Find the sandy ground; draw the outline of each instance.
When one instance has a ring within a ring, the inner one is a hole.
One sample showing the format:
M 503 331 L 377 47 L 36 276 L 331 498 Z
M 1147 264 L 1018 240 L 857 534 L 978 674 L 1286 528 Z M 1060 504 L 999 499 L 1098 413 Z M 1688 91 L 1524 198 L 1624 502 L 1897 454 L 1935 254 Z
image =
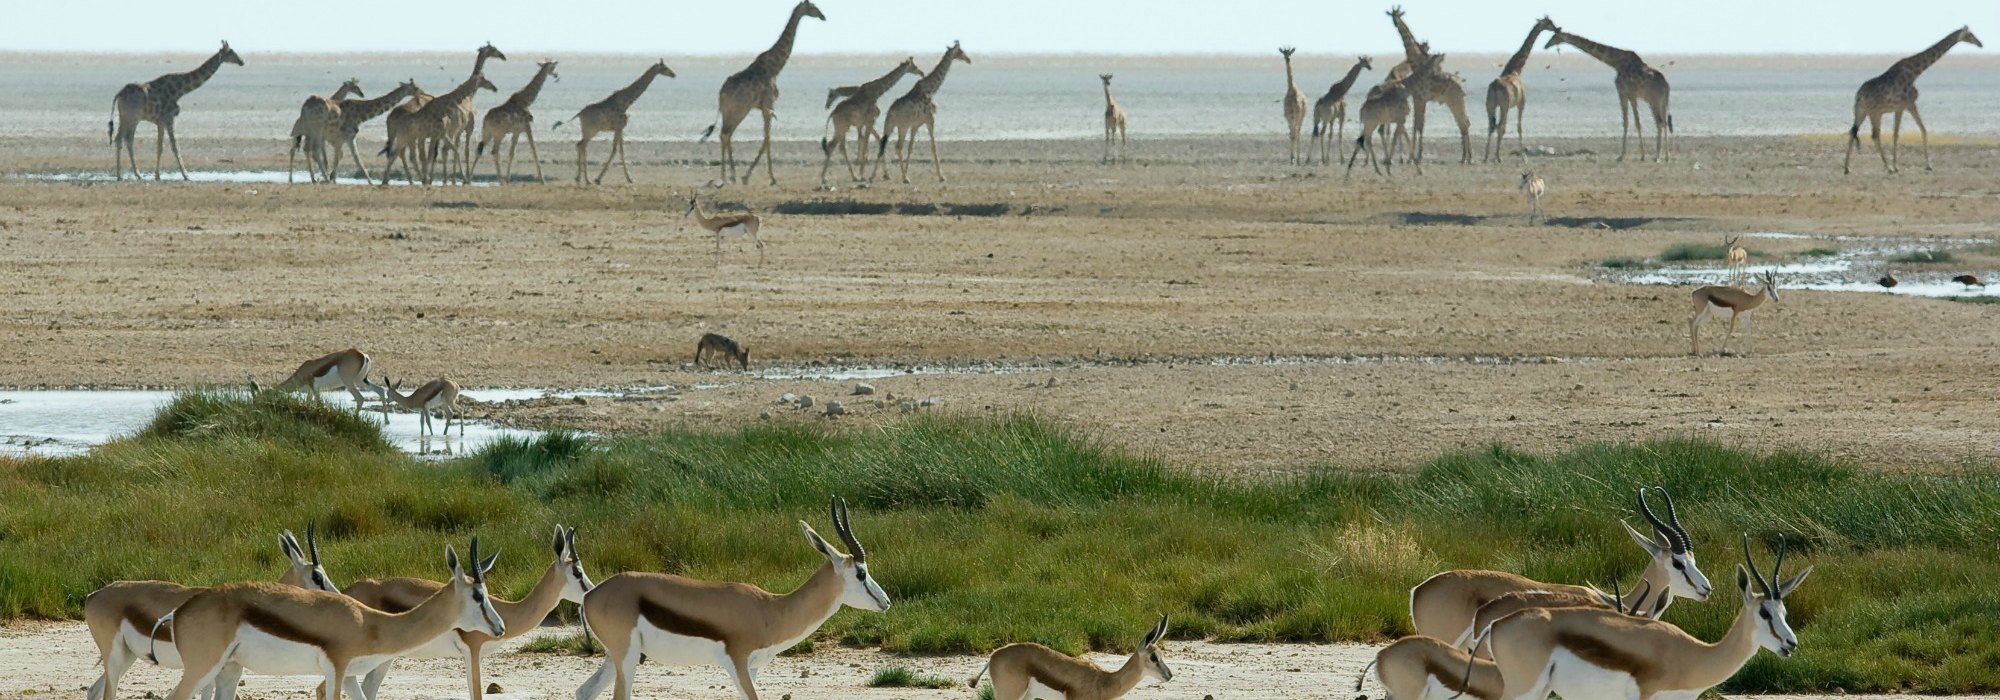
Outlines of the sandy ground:
M 1750 357 L 1688 357 L 1688 288 L 1607 282 L 1594 263 L 1613 256 L 1654 256 L 1669 244 L 1758 231 L 1910 237 L 2000 235 L 1999 145 L 1937 137 L 1932 173 L 1909 148 L 1902 176 L 1885 177 L 1867 152 L 1841 177 L 1839 139 L 1684 137 L 1673 164 L 1610 163 L 1615 141 L 1530 140 L 1575 155 L 1537 158 L 1557 225 L 1525 226 L 1516 165 L 1429 164 L 1421 177 L 1399 165 L 1395 177 L 1279 165 L 1281 141 L 1250 139 L 1135 141 L 1132 165 L 1101 167 L 1096 142 L 944 143 L 948 185 L 913 168 L 916 183 L 816 192 L 816 147 L 781 142 L 780 186 L 710 188 L 709 152 L 690 144 L 632 143 L 635 186 L 430 188 L 248 184 L 64 184 L 30 181 L 28 173 L 105 166 L 101 140 L 0 142 L 0 345 L 0 387 L 182 385 L 278 378 L 303 359 L 353 345 L 371 352 L 380 370 L 414 381 L 444 373 L 469 386 L 579 387 L 676 385 L 671 398 L 475 408 L 515 423 L 569 425 L 610 432 L 807 418 L 774 404 L 784 391 L 834 398 L 850 389 L 840 382 L 765 379 L 687 367 L 695 337 L 714 330 L 746 342 L 756 366 L 1012 366 L 1022 373 L 909 375 L 872 382 L 886 394 L 942 399 L 942 411 L 1034 411 L 1069 420 L 1094 436 L 1204 470 L 1398 469 L 1443 450 L 1498 441 L 1544 451 L 1588 441 L 1697 434 L 1746 445 L 1807 447 L 1901 468 L 1990 460 L 2000 439 L 1984 376 L 2000 357 L 2000 306 L 1850 293 L 1794 291 L 1757 314 Z M 767 262 L 734 240 L 716 264 L 713 244 L 679 213 L 691 191 L 766 212 Z M 182 149 L 197 168 L 283 168 L 277 142 L 189 140 Z M 1004 216 L 777 214 L 826 199 L 913 206 L 1007 204 Z M 895 403 L 857 400 L 841 421 L 866 425 L 899 419 Z M 1897 271 L 1905 276 L 1995 272 L 2000 261 L 1975 254 L 1958 265 Z M 1764 239 L 1751 246 L 1776 257 L 1825 242 Z M 1303 357 L 1316 361 L 1214 365 L 1216 358 Z M 1634 228 L 1597 228 L 1597 217 L 1639 219 Z M 1456 152 L 1455 143 L 1432 134 L 1431 154 Z
M 1276 645 L 1169 642 L 1165 654 L 1176 675 L 1170 684 L 1148 679 L 1128 697 L 1199 700 L 1239 698 L 1352 699 L 1355 678 L 1377 648 L 1366 645 Z M 979 670 L 985 659 L 971 656 L 899 656 L 871 650 L 837 648 L 775 659 L 758 680 L 762 698 L 852 698 L 872 700 L 973 697 L 963 685 L 941 690 L 864 687 L 877 668 L 899 666 L 961 682 Z M 87 631 L 80 623 L 0 625 L 0 698 L 81 698 L 100 672 Z M 548 629 L 500 644 L 482 659 L 482 683 L 498 683 L 504 692 L 490 697 L 568 699 L 602 659 L 517 652 L 517 647 Z M 738 697 L 723 671 L 712 667 L 671 669 L 643 664 L 632 695 L 644 698 L 733 699 Z M 464 666 L 456 660 L 404 660 L 382 685 L 385 697 L 465 698 Z M 238 696 L 247 700 L 313 695 L 312 678 L 246 675 Z M 180 672 L 142 665 L 137 665 L 121 681 L 120 698 L 166 697 Z M 1091 657 L 1102 667 L 1116 667 L 1124 658 L 1100 654 Z M 1371 680 L 1364 689 L 1371 697 L 1380 697 L 1381 687 Z

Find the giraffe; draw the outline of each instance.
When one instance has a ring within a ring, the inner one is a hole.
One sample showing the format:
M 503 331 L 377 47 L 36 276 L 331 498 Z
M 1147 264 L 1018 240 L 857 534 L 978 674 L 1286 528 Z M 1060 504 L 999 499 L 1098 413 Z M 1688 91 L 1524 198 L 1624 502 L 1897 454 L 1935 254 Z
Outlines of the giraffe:
M 733 140 L 735 131 L 753 108 L 761 112 L 763 120 L 763 143 L 740 182 L 747 184 L 759 161 L 771 157 L 765 164 L 771 185 L 777 184 L 774 172 L 774 158 L 771 152 L 771 125 L 775 116 L 774 109 L 779 93 L 776 80 L 789 59 L 800 22 L 805 16 L 825 21 L 825 15 L 809 0 L 802 0 L 793 10 L 783 31 L 773 45 L 754 59 L 750 66 L 730 76 L 724 81 L 719 94 L 718 122 L 708 128 L 702 137 L 704 141 L 720 127 L 721 166 L 724 182 L 732 181 L 735 171 Z
M 1370 164 L 1378 174 L 1392 174 L 1394 152 L 1398 142 L 1409 139 L 1403 123 L 1410 113 L 1413 95 L 1406 84 L 1416 72 L 1434 68 L 1443 61 L 1445 54 L 1429 54 L 1419 57 L 1412 70 L 1397 77 L 1393 70 L 1389 79 L 1370 90 L 1359 111 L 1360 133 L 1355 148 L 1349 155 L 1346 176 L 1351 177 L 1353 167 L 1359 155 L 1365 150 L 1370 157 Z M 1370 138 L 1379 130 L 1392 140 L 1378 168 Z M 1387 126 L 1394 124 L 1393 134 L 1388 133 Z M 1421 173 L 1421 163 L 1413 160 Z
M 610 154 L 594 183 L 600 185 L 615 155 L 629 185 L 634 183 L 625 160 L 624 131 L 629 119 L 627 112 L 631 106 L 647 89 L 657 76 L 676 77 L 674 72 L 662 60 L 651 66 L 630 85 L 615 92 L 605 99 L 587 106 L 567 121 L 578 121 L 581 134 L 577 147 L 577 166 L 575 182 L 580 185 L 586 182 L 587 146 L 598 132 L 611 131 L 613 135 Z M 559 128 L 564 122 L 559 120 L 551 128 Z
M 1450 110 L 1461 134 L 1461 163 L 1470 163 L 1470 122 L 1466 107 L 1466 96 L 1462 77 L 1442 71 L 1442 62 L 1433 62 L 1429 70 L 1414 70 L 1424 64 L 1419 58 L 1429 54 L 1429 44 L 1417 41 L 1403 19 L 1401 7 L 1394 7 L 1388 12 L 1403 44 L 1406 55 L 1405 65 L 1391 71 L 1393 77 L 1401 69 L 1409 72 L 1404 83 L 1412 98 L 1411 137 L 1412 148 L 1410 158 L 1420 174 L 1423 154 L 1427 104 L 1434 102 L 1442 104 Z
M 478 117 L 473 101 L 475 92 L 466 96 L 449 111 L 444 113 L 445 133 L 450 137 L 441 141 L 455 156 L 450 163 L 462 173 L 464 184 L 470 185 L 472 181 L 471 163 L 474 138 L 473 133 Z M 475 72 L 483 72 L 484 61 L 488 58 L 507 60 L 504 54 L 488 42 L 480 50 L 475 63 Z M 433 151 L 439 144 L 433 143 Z
M 1314 103 L 1312 139 L 1318 146 L 1322 166 L 1330 163 L 1342 156 L 1346 115 L 1345 95 L 1351 90 L 1361 70 L 1372 70 L 1372 60 L 1366 56 L 1359 56 L 1357 61 L 1343 77 L 1332 84 L 1327 93 Z M 1327 151 L 1330 147 L 1333 152 L 1330 160 Z
M 1508 113 L 1513 110 L 1516 121 L 1517 145 L 1525 149 L 1523 125 L 1525 109 L 1525 85 L 1522 79 L 1522 72 L 1538 37 L 1544 31 L 1561 31 L 1547 15 L 1534 24 L 1519 50 L 1510 57 L 1499 76 L 1488 85 L 1486 96 L 1486 107 L 1489 119 L 1488 143 L 1482 150 L 1483 162 L 1500 161 Z
M 1557 28 L 1543 48 L 1549 49 L 1566 42 L 1616 70 L 1615 83 L 1621 109 L 1621 151 L 1618 161 L 1623 162 L 1626 156 L 1628 132 L 1639 135 L 1639 159 L 1645 159 L 1639 102 L 1644 100 L 1654 116 L 1656 140 L 1655 163 L 1670 160 L 1666 152 L 1665 134 L 1674 130 L 1669 108 L 1670 88 L 1667 80 L 1660 71 L 1646 64 L 1636 53 L 1600 44 Z
M 1104 162 L 1109 163 L 1113 162 L 1112 151 L 1114 132 L 1117 140 L 1119 161 L 1124 159 L 1126 147 L 1126 116 L 1124 110 L 1116 102 L 1111 91 L 1112 74 L 1101 74 L 1106 103 L 1104 120 L 1105 128 L 1105 151 Z
M 342 145 L 361 169 L 363 182 L 372 181 L 372 177 L 366 170 L 355 143 L 360 126 L 394 108 L 403 100 L 422 95 L 425 102 L 431 98 L 421 92 L 412 79 L 399 84 L 392 92 L 374 98 L 340 100 L 339 105 L 339 123 L 329 126 L 327 138 L 333 139 L 335 143 L 331 165 L 326 171 L 329 181 L 333 180 L 341 164 Z
M 449 161 L 440 168 L 438 160 L 441 155 L 448 157 L 451 150 L 455 150 L 454 142 L 459 132 L 457 123 L 452 116 L 458 112 L 459 106 L 468 102 L 476 91 L 482 89 L 497 92 L 497 87 L 481 73 L 475 73 L 451 91 L 438 95 L 416 111 L 409 121 L 410 128 L 396 138 L 408 138 L 410 147 L 418 151 L 421 159 L 419 169 L 423 183 L 428 186 L 435 180 L 446 183 L 452 182 Z
M 419 91 L 411 100 L 392 111 L 387 119 L 389 149 L 388 153 L 391 163 L 400 157 L 404 164 L 406 182 L 415 182 L 411 173 L 411 158 L 423 163 L 425 180 L 430 178 L 430 163 L 425 161 L 427 139 L 413 138 L 414 133 L 439 133 L 445 125 L 426 125 L 417 120 L 421 112 L 434 97 Z M 505 55 L 488 42 L 477 50 L 471 76 L 482 76 L 485 63 L 494 57 L 505 61 Z M 387 184 L 391 174 L 390 169 L 385 167 L 383 185 Z M 433 111 L 428 118 L 441 119 L 445 113 Z
M 551 59 L 538 63 L 538 71 L 530 81 L 501 105 L 490 109 L 484 117 L 480 139 L 472 164 L 474 168 L 490 145 L 495 152 L 494 164 L 497 183 L 505 184 L 508 180 L 521 137 L 525 134 L 529 143 L 539 182 L 546 183 L 532 131 L 533 116 L 529 110 L 548 78 L 561 79 L 555 72 L 557 63 Z M 501 140 L 511 139 L 504 172 L 499 151 Z
M 339 120 L 340 101 L 347 99 L 350 94 L 365 97 L 357 78 L 350 78 L 335 91 L 332 97 L 311 96 L 305 100 L 291 130 L 290 137 L 292 144 L 288 157 L 287 182 L 293 182 L 296 157 L 302 146 L 307 152 L 309 181 L 317 182 L 313 167 L 316 161 L 321 174 L 326 174 L 330 183 L 332 174 L 328 169 L 324 146 L 330 125 L 337 125 Z
M 896 138 L 902 182 L 909 183 L 908 172 L 909 161 L 914 153 L 914 141 L 917 128 L 922 127 L 927 130 L 936 174 L 940 183 L 945 181 L 937 151 L 935 137 L 935 120 L 937 107 L 933 98 L 947 76 L 953 60 L 971 65 L 970 59 L 956 40 L 945 52 L 934 69 L 916 82 L 908 92 L 893 102 L 885 117 L 876 160 L 876 170 L 871 176 L 871 181 L 882 172 L 888 145 L 891 138 Z
M 1287 85 L 1286 92 L 1282 100 L 1284 117 L 1288 127 L 1290 142 L 1290 162 L 1295 165 L 1301 163 L 1300 138 L 1307 107 L 1304 95 L 1297 86 L 1294 76 L 1292 57 L 1295 51 L 1294 47 L 1280 47 L 1279 51 L 1285 63 Z
M 171 146 L 184 181 L 190 180 L 179 153 L 174 128 L 175 121 L 180 111 L 179 100 L 188 93 L 202 86 L 225 63 L 244 65 L 242 60 L 224 40 L 219 50 L 191 72 L 166 74 L 147 82 L 127 84 L 117 92 L 114 98 L 114 119 L 107 123 L 107 134 L 114 149 L 114 173 L 120 181 L 127 163 L 135 179 L 139 179 L 134 144 L 136 127 L 141 121 L 156 124 L 156 149 L 155 182 L 160 180 L 164 146 Z M 121 162 L 120 145 L 126 158 Z
M 1922 139 L 1926 170 L 1932 170 L 1928 149 L 1928 133 L 1916 105 L 1918 94 L 1915 82 L 1921 74 L 1958 43 L 1968 43 L 1983 48 L 1983 43 L 1966 27 L 1961 27 L 1924 51 L 1896 62 L 1883 74 L 1864 83 L 1856 94 L 1853 123 L 1842 173 L 1850 173 L 1851 156 L 1860 145 L 1858 134 L 1861 123 L 1864 119 L 1870 123 L 1872 140 L 1889 173 L 1899 172 L 1900 126 L 1903 112 L 1907 111 L 1919 127 Z M 1897 158 L 1894 162 L 1883 151 L 1880 141 L 1881 116 L 1893 112 L 1892 141 Z
M 832 108 L 828 121 L 832 128 L 832 137 L 822 139 L 821 146 L 824 158 L 820 179 L 822 187 L 826 186 L 826 176 L 829 171 L 834 148 L 838 147 L 852 179 L 858 181 L 866 174 L 868 161 L 866 153 L 867 146 L 877 134 L 875 124 L 881 113 L 879 102 L 881 97 L 908 73 L 921 78 L 926 75 L 916 64 L 913 57 L 907 57 L 897 67 L 880 77 L 857 86 L 835 88 L 829 91 L 828 106 Z M 858 173 L 855 164 L 849 157 L 846 145 L 846 135 L 849 130 L 857 131 L 860 161 Z

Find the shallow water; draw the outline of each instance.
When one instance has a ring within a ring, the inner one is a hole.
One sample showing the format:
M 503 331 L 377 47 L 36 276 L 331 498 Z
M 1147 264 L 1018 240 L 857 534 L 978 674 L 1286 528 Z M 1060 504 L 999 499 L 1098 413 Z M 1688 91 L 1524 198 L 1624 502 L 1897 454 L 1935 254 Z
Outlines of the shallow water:
M 302 169 L 289 175 L 285 172 L 273 170 L 241 171 L 218 171 L 189 169 L 187 181 L 210 183 L 287 184 L 292 182 L 305 183 L 309 180 Z M 25 179 L 52 182 L 115 182 L 118 178 L 109 172 L 38 172 L 25 174 Z M 335 177 L 336 184 L 375 184 L 355 177 L 343 175 Z M 162 170 L 165 182 L 182 182 L 178 171 Z M 475 179 L 474 186 L 490 186 L 496 184 L 490 180 Z M 151 181 L 152 177 L 150 170 L 141 166 L 142 180 Z M 390 182 L 397 186 L 412 184 L 400 178 L 400 174 Z
M 1993 270 L 1895 271 L 1899 283 L 1893 288 L 1882 287 L 1875 281 L 1896 266 L 1886 261 L 1890 256 L 1917 251 L 1960 250 L 1994 243 L 1984 239 L 1935 239 L 1915 242 L 1866 236 L 1819 236 L 1775 232 L 1746 234 L 1745 238 L 1812 239 L 1846 244 L 1837 255 L 1782 263 L 1752 264 L 1745 267 L 1749 276 L 1768 271 L 1777 274 L 1781 289 L 1878 293 L 1925 297 L 2000 297 L 2000 287 L 1969 286 L 1954 282 L 1950 278 L 1968 272 L 1987 280 L 1995 275 Z M 1711 262 L 1699 266 L 1662 268 L 1609 274 L 1612 279 L 1637 284 L 1683 286 L 1698 284 L 1723 284 L 1729 281 L 1728 267 Z

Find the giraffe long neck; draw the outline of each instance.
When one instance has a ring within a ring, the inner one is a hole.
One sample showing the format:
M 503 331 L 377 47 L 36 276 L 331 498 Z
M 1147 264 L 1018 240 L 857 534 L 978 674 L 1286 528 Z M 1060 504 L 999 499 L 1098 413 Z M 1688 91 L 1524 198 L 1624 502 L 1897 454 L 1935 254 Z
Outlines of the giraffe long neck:
M 510 97 L 506 104 L 511 106 L 524 109 L 532 105 L 537 98 L 551 70 L 545 69 L 538 72 L 529 83 Z
M 182 74 L 182 80 L 174 81 L 166 81 L 165 87 L 172 93 L 172 97 L 176 99 L 200 87 L 214 75 L 222 64 L 223 60 L 223 53 L 219 51 L 192 71 Z
M 945 79 L 952 63 L 952 56 L 948 51 L 945 56 L 932 71 L 914 85 L 912 89 L 912 94 L 920 94 L 928 97 L 935 94 Z
M 343 119 L 357 124 L 371 120 L 392 109 L 402 100 L 415 91 L 404 88 L 375 98 L 343 101 L 341 106 Z
M 472 76 L 449 92 L 433 100 L 433 104 L 444 105 L 452 105 L 471 97 L 480 86 L 482 75 L 476 72 Z M 437 109 L 444 109 L 444 106 Z
M 1416 65 L 1419 59 L 1424 53 L 1414 35 L 1399 15 L 1391 14 L 1392 20 L 1397 30 L 1406 54 L 1406 58 L 1412 65 Z
M 1356 62 L 1345 75 L 1331 86 L 1328 94 L 1343 95 L 1351 90 L 1352 85 L 1358 80 L 1358 76 L 1364 66 L 1361 62 Z
M 484 67 L 487 61 L 490 57 L 485 51 L 481 51 L 476 57 L 474 66 L 471 75 L 475 76 L 483 74 Z
M 1544 31 L 1542 24 L 1538 23 L 1527 36 L 1519 50 L 1513 54 L 1503 68 L 1501 76 L 1519 75 L 1525 67 L 1526 62 L 1529 58 L 1539 34 Z
M 875 102 L 897 82 L 898 82 L 906 71 L 904 67 L 899 65 L 896 69 L 879 78 L 861 84 L 850 99 L 864 99 L 870 102 Z
M 1596 59 L 1617 70 L 1622 71 L 1635 69 L 1644 65 L 1643 61 L 1634 52 L 1605 45 L 1589 40 L 1577 35 L 1565 32 L 1560 34 L 1564 41 Z
M 1912 79 L 1921 74 L 1939 60 L 1955 45 L 1961 41 L 1960 31 L 1955 31 L 1943 39 L 1925 50 L 1895 63 L 1891 71 L 1908 75 Z
M 630 85 L 615 92 L 606 100 L 621 111 L 628 109 L 649 87 L 658 73 L 649 69 Z
M 359 90 L 351 84 L 343 84 L 334 94 L 330 99 L 337 102 L 348 98 L 349 94 L 358 92 Z
M 1296 86 L 1294 75 L 1294 71 L 1292 61 L 1290 56 L 1285 56 L 1285 62 L 1288 91 L 1296 91 Z
M 775 76 L 784 68 L 792 51 L 797 30 L 803 17 L 803 5 L 793 10 L 785 28 L 773 45 L 754 60 L 753 66 L 760 68 L 766 75 Z
M 1108 106 L 1116 103 L 1113 97 L 1111 87 L 1109 82 L 1105 82 L 1103 86 L 1106 101 Z

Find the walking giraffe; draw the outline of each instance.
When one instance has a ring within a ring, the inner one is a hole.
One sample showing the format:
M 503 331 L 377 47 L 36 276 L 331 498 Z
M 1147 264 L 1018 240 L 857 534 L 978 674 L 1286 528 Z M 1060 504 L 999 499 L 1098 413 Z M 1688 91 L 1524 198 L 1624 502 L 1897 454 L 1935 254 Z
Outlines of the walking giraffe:
M 530 109 L 548 78 L 560 79 L 555 70 L 557 63 L 551 59 L 539 62 L 537 74 L 522 88 L 501 105 L 490 109 L 484 116 L 480 141 L 473 159 L 474 168 L 489 146 L 493 149 L 496 182 L 503 185 L 509 179 L 520 139 L 525 134 L 529 143 L 539 182 L 546 183 L 533 134 L 533 116 Z M 500 141 L 510 139 L 504 171 L 499 150 Z
M 859 181 L 867 172 L 867 147 L 878 133 L 875 125 L 881 113 L 879 102 L 881 97 L 908 73 L 921 78 L 926 75 L 915 63 L 913 57 L 908 57 L 896 67 L 881 77 L 856 86 L 835 88 L 829 92 L 829 104 L 832 108 L 828 120 L 832 128 L 832 137 L 821 139 L 824 158 L 820 179 L 822 187 L 827 186 L 826 179 L 834 149 L 838 148 L 852 180 Z M 858 152 L 860 159 L 858 172 L 855 162 L 850 159 L 846 145 L 846 135 L 849 130 L 857 131 Z
M 1403 44 L 1406 55 L 1406 62 L 1390 71 L 1392 78 L 1406 71 L 1405 85 L 1411 96 L 1412 106 L 1410 159 L 1420 174 L 1423 153 L 1427 105 L 1433 102 L 1443 104 L 1451 111 L 1461 135 L 1462 163 L 1472 163 L 1469 143 L 1470 123 L 1466 105 L 1466 94 L 1461 77 L 1442 71 L 1442 61 L 1430 62 L 1430 69 L 1419 69 L 1424 63 L 1418 59 L 1430 54 L 1428 44 L 1417 41 L 1405 22 L 1400 7 L 1394 7 L 1388 12 Z
M 1915 83 L 1922 73 L 1939 60 L 1955 45 L 1962 42 L 1983 48 L 1983 43 L 1965 26 L 1923 51 L 1898 61 L 1882 74 L 1865 82 L 1856 93 L 1853 122 L 1842 173 L 1849 174 L 1852 154 L 1860 146 L 1858 131 L 1864 118 L 1870 123 L 1872 140 L 1889 173 L 1899 172 L 1900 128 L 1903 112 L 1907 111 L 1918 125 L 1922 139 L 1926 170 L 1932 170 L 1928 149 L 1927 129 L 1916 107 L 1918 92 Z M 1880 141 L 1881 116 L 1894 113 L 1891 141 L 1897 158 L 1893 161 L 1883 150 Z
M 1560 31 L 1550 18 L 1545 15 L 1534 24 L 1519 50 L 1510 57 L 1499 76 L 1488 85 L 1486 96 L 1486 108 L 1489 120 L 1488 143 L 1482 150 L 1484 163 L 1502 160 L 1501 152 L 1509 110 L 1513 111 L 1516 121 L 1517 145 L 1525 149 L 1523 124 L 1526 92 L 1522 72 L 1538 37 L 1544 31 Z
M 333 180 L 341 165 L 343 145 L 360 169 L 364 182 L 372 181 L 372 176 L 368 172 L 355 144 L 361 126 L 394 108 L 398 103 L 407 98 L 413 99 L 423 94 L 412 79 L 399 84 L 396 89 L 382 96 L 366 99 L 348 99 L 339 101 L 339 116 L 338 123 L 329 127 L 329 138 L 336 142 L 331 163 L 327 170 L 329 181 Z M 423 100 L 428 102 L 429 96 L 425 95 Z
M 594 182 L 600 185 L 615 155 L 629 185 L 633 183 L 625 158 L 624 132 L 629 120 L 628 109 L 647 89 L 657 76 L 675 77 L 674 73 L 662 60 L 651 66 L 631 84 L 613 93 L 605 99 L 587 106 L 567 121 L 578 121 L 581 134 L 577 147 L 577 166 L 575 182 L 580 185 L 585 183 L 588 145 L 596 134 L 605 131 L 613 132 L 612 150 Z M 559 121 L 552 125 L 552 130 L 561 126 L 565 122 Z
M 1639 101 L 1646 101 L 1654 117 L 1656 137 L 1655 162 L 1663 162 L 1670 159 L 1666 151 L 1666 133 L 1674 131 L 1669 106 L 1670 88 L 1667 80 L 1660 71 L 1646 64 L 1636 53 L 1597 43 L 1557 28 L 1543 48 L 1552 48 L 1566 42 L 1616 70 L 1615 84 L 1621 108 L 1621 150 L 1618 161 L 1625 161 L 1628 133 L 1639 135 L 1639 154 L 1642 161 L 1645 157 Z
M 1104 162 L 1108 163 L 1113 162 L 1112 155 L 1113 138 L 1115 133 L 1118 146 L 1118 160 L 1124 160 L 1126 148 L 1126 116 L 1124 110 L 1116 102 L 1111 91 L 1112 74 L 1101 74 L 1106 103 L 1105 118 L 1105 153 Z
M 776 185 L 771 147 L 771 129 L 776 101 L 779 94 L 776 79 L 788 61 L 801 20 L 807 16 L 824 21 L 825 17 L 810 0 L 802 0 L 793 10 L 783 31 L 771 48 L 758 55 L 748 67 L 728 77 L 723 83 L 719 96 L 718 122 L 703 133 L 703 141 L 720 127 L 721 166 L 724 182 L 734 180 L 735 167 L 733 141 L 735 130 L 752 109 L 760 110 L 763 120 L 763 140 L 759 151 L 746 170 L 741 182 L 747 184 L 759 161 L 764 159 L 771 185 Z
M 1394 152 L 1398 142 L 1409 138 L 1403 123 L 1409 114 L 1413 97 L 1405 84 L 1411 74 L 1395 77 L 1392 70 L 1392 77 L 1370 90 L 1359 111 L 1360 133 L 1354 150 L 1348 156 L 1346 177 L 1350 177 L 1357 158 L 1365 150 L 1369 156 L 1371 166 L 1378 174 L 1387 175 L 1392 174 Z M 1379 132 L 1391 140 L 1378 166 L 1373 150 L 1373 137 Z M 1443 61 L 1445 54 L 1426 54 L 1416 64 L 1419 69 L 1430 68 Z M 1392 134 L 1387 127 L 1393 124 L 1394 129 Z
M 406 122 L 408 127 L 400 134 L 393 135 L 391 139 L 409 139 L 412 147 L 418 149 L 421 160 L 420 169 L 422 182 L 429 186 L 434 180 L 448 184 L 454 180 L 448 161 L 440 169 L 439 158 L 449 158 L 457 148 L 455 142 L 460 129 L 454 115 L 458 113 L 461 105 L 468 103 L 478 89 L 497 92 L 497 87 L 481 73 L 475 73 L 451 91 L 437 96 L 421 107 Z M 382 152 L 391 153 L 396 144 L 392 141 Z
M 388 139 L 391 149 L 388 155 L 391 163 L 400 158 L 404 164 L 406 181 L 415 182 L 411 173 L 413 153 L 416 160 L 423 163 L 427 151 L 418 149 L 430 145 L 427 140 L 414 137 L 415 132 L 434 132 L 442 130 L 442 124 L 424 124 L 416 121 L 419 112 L 425 108 L 434 97 L 419 91 L 409 102 L 399 106 L 389 114 L 387 121 Z M 486 61 L 495 58 L 505 61 L 505 56 L 489 42 L 476 51 L 475 63 L 471 72 L 472 76 L 482 76 Z M 385 166 L 383 185 L 387 185 L 392 171 Z M 430 178 L 429 164 L 425 163 L 424 178 Z M 431 112 L 432 118 L 436 118 L 439 112 Z
M 156 149 L 155 180 L 160 181 L 164 146 L 171 146 L 184 181 L 190 179 L 179 154 L 175 132 L 175 121 L 180 112 L 179 100 L 188 93 L 200 87 L 211 78 L 223 63 L 245 65 L 240 57 L 223 40 L 220 50 L 191 72 L 165 74 L 148 82 L 127 84 L 114 96 L 114 119 L 107 123 L 107 134 L 114 149 L 114 173 L 120 181 L 128 164 L 135 179 L 139 178 L 134 147 L 136 127 L 141 121 L 156 124 Z
M 290 132 L 291 147 L 288 157 L 287 181 L 293 183 L 296 156 L 303 147 L 307 155 L 309 181 L 317 182 L 313 166 L 317 163 L 320 174 L 324 174 L 330 184 L 332 171 L 328 170 L 324 145 L 329 132 L 338 128 L 340 102 L 352 95 L 365 97 L 356 77 L 350 78 L 335 91 L 332 97 L 311 96 L 305 100 Z
M 1320 154 L 1321 165 L 1327 165 L 1342 158 L 1344 147 L 1344 125 L 1346 118 L 1345 95 L 1349 93 L 1361 70 L 1372 70 L 1372 60 L 1362 55 L 1344 76 L 1332 84 L 1327 93 L 1315 102 L 1312 138 Z M 1326 152 L 1331 148 L 1331 156 Z
M 1295 164 L 1301 163 L 1300 139 L 1306 112 L 1307 105 L 1304 95 L 1296 85 L 1292 61 L 1295 47 L 1280 47 L 1280 52 L 1285 64 L 1287 86 L 1285 95 L 1282 99 L 1284 116 L 1288 128 L 1290 140 L 1290 163 Z
M 885 117 L 876 163 L 876 169 L 870 176 L 871 181 L 882 172 L 890 139 L 896 138 L 902 183 L 909 183 L 908 173 L 909 161 L 913 154 L 916 128 L 926 128 L 933 157 L 934 169 L 940 183 L 946 179 L 942 173 L 935 140 L 935 121 L 937 108 L 934 97 L 948 73 L 953 61 L 971 64 L 969 57 L 956 40 L 945 52 L 934 69 L 916 82 L 908 92 L 893 102 Z

